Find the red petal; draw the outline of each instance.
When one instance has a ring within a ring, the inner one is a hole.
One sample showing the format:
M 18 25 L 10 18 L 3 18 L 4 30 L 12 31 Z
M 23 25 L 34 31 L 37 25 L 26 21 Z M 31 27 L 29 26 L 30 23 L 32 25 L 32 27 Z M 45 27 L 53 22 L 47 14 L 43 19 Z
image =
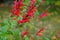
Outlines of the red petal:
M 35 34 L 38 36 L 42 36 L 44 31 L 44 28 L 42 28 Z
M 24 36 L 29 34 L 29 32 L 28 31 L 24 31 L 23 33 L 22 31 L 22 37 L 24 37 Z
M 16 20 L 16 18 L 13 19 Z

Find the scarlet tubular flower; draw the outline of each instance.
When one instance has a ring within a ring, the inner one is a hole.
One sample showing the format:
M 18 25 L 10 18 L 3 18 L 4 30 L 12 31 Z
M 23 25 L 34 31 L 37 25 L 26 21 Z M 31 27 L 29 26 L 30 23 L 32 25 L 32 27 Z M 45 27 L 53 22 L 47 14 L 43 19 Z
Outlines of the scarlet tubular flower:
M 18 8 L 15 12 L 15 15 L 18 16 L 19 16 L 20 10 Z
M 15 0 L 14 2 L 13 9 L 11 11 L 14 15 L 18 17 L 20 13 L 22 5 L 23 6 L 24 5 L 22 0 L 17 0 L 19 1 Z
M 28 7 L 28 10 L 26 15 L 31 16 L 29 17 L 34 17 L 34 13 L 36 12 L 36 8 L 35 3 L 36 0 L 31 0 L 31 6 Z
M 31 0 L 31 5 L 34 5 L 36 0 Z
M 28 17 L 27 17 L 22 20 L 18 20 L 18 23 L 21 24 L 25 23 L 30 21 Z
M 16 20 L 16 18 L 13 19 Z
M 14 3 L 13 7 L 14 9 L 17 8 L 18 4 L 19 3 L 15 0 Z
M 34 14 L 36 10 L 36 7 L 32 7 L 34 8 L 32 9 L 29 11 L 28 11 L 26 15 L 21 22 L 21 23 L 25 23 L 31 21 L 29 20 L 30 18 L 28 17 L 34 17 Z
M 42 28 L 35 34 L 38 36 L 43 36 L 43 33 L 45 29 L 43 28 Z
M 32 3 L 31 3 L 31 6 L 28 7 L 28 10 L 25 16 L 25 17 L 23 17 L 23 19 L 20 21 L 20 23 L 25 23 L 30 21 L 30 17 L 34 17 L 34 14 L 36 10 L 36 6 L 35 6 L 35 0 L 31 0 Z M 32 4 L 33 3 L 33 4 Z
M 44 11 L 39 17 L 39 18 L 43 18 L 47 16 L 48 16 L 48 11 Z
M 25 5 L 22 0 L 20 0 L 20 2 L 19 3 L 21 7 L 24 6 L 25 6 Z
M 27 15 L 31 17 L 34 17 L 34 13 L 36 12 L 36 7 L 35 5 L 32 9 L 27 12 Z M 31 7 L 32 7 L 32 6 L 31 5 Z M 30 9 L 30 8 L 29 7 L 29 9 Z
M 22 24 L 30 21 L 28 17 L 26 15 L 22 20 L 18 20 L 18 24 Z
M 27 31 L 23 31 L 25 32 L 22 32 L 21 36 L 23 37 L 28 35 L 30 33 Z
M 14 0 L 14 2 L 13 9 L 11 11 L 13 14 L 17 16 L 18 12 L 16 11 L 18 11 L 17 6 L 18 8 L 18 4 L 17 0 Z
M 45 13 L 44 13 L 42 14 L 41 14 L 40 18 L 45 18 L 43 17 L 49 16 Z
M 20 22 L 22 23 L 29 22 L 29 18 L 25 17 L 27 18 L 25 18 Z

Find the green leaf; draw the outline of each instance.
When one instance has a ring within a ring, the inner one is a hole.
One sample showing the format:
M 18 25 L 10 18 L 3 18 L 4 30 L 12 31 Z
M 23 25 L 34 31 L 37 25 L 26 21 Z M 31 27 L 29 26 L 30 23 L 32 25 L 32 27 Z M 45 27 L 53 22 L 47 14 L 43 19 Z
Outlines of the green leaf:
M 4 35 L 3 40 L 7 40 L 7 37 L 5 36 Z
M 29 40 L 29 38 L 27 36 L 23 39 L 28 40 Z
M 29 5 L 30 1 L 29 0 L 25 0 L 24 3 L 27 5 Z
M 20 15 L 18 19 L 18 20 L 22 20 L 22 16 Z
M 4 21 L 4 24 L 9 25 L 8 19 L 4 19 L 3 23 Z
M 40 2 L 42 2 L 42 0 L 37 0 Z
M 51 40 L 49 38 L 45 37 L 44 36 L 44 40 Z
M 15 27 L 17 25 L 17 21 L 15 20 L 11 20 L 11 27 Z
M 8 28 L 8 26 L 4 26 L 3 25 L 2 30 L 3 33 L 7 32 Z
M 36 17 L 40 15 L 38 11 L 38 9 L 35 13 L 35 15 Z
M 23 27 L 27 27 L 28 22 L 27 24 L 27 22 L 23 24 Z
M 30 23 L 28 24 L 31 29 L 35 27 L 34 26 L 32 23 Z

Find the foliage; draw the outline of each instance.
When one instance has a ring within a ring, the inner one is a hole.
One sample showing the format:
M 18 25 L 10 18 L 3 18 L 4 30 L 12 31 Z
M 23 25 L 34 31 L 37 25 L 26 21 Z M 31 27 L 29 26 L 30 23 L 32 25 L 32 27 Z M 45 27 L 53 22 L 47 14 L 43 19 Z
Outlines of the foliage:
M 0 8 L 0 11 L 4 11 L 8 12 L 7 16 L 5 12 L 2 12 L 0 15 L 0 20 L 1 18 L 0 22 L 1 20 L 0 25 L 0 40 L 52 40 L 56 39 L 59 40 L 60 38 L 58 35 L 59 35 L 60 31 L 60 18 L 59 20 L 60 16 L 60 10 L 59 12 L 60 8 L 60 1 L 58 0 L 44 0 L 46 1 L 42 0 L 35 0 L 37 1 L 32 0 L 32 3 L 31 0 L 22 0 L 24 1 L 19 0 L 21 1 L 17 1 L 21 4 L 16 6 L 18 7 L 15 7 L 16 4 L 12 4 L 14 5 L 13 8 L 11 4 L 10 7 L 11 8 L 3 9 L 5 8 Z M 24 35 L 23 36 L 25 37 L 22 37 L 22 35 L 23 33 Z M 12 12 L 9 11 L 10 9 L 11 11 Z M 36 35 L 37 32 L 38 35 Z M 22 5 L 21 3 L 22 1 Z M 15 12 L 17 13 L 14 13 Z

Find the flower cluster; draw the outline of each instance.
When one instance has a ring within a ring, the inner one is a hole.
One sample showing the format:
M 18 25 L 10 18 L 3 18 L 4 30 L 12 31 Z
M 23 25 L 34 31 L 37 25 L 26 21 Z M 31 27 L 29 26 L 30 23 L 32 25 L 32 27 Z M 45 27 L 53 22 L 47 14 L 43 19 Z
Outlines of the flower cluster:
M 14 15 L 18 17 L 21 11 L 21 7 L 25 5 L 24 4 L 22 0 L 17 0 L 19 1 L 15 0 L 14 2 L 13 9 L 10 11 L 14 14 L 11 15 Z
M 35 1 L 37 0 L 31 0 L 30 5 L 28 8 L 28 9 L 22 20 L 18 20 L 18 22 L 19 24 L 29 22 L 30 18 L 30 17 L 34 17 L 34 14 L 36 10 Z M 21 12 L 21 7 L 24 6 L 23 0 L 17 0 L 19 1 L 15 0 L 14 3 L 12 11 L 11 9 L 12 15 L 10 16 L 14 16 L 14 15 L 18 17 Z
M 34 18 L 32 17 L 34 17 L 34 13 L 36 12 L 36 5 L 35 4 L 36 0 L 31 0 L 30 3 L 30 5 L 29 5 L 25 15 L 23 16 L 21 17 L 23 17 L 22 20 L 18 20 L 18 24 L 22 24 L 28 22 L 30 22 L 30 17 Z M 19 16 L 20 12 L 21 12 L 21 7 L 25 5 L 24 4 L 22 0 L 16 1 L 18 0 L 15 0 L 14 3 L 13 9 L 11 11 L 15 16 Z M 44 33 L 45 28 L 41 28 L 36 34 L 38 36 L 43 36 L 43 31 Z M 38 17 L 41 18 L 48 16 L 47 12 L 48 14 L 48 11 L 45 11 Z M 22 32 L 21 36 L 22 35 L 23 38 L 26 34 L 27 35 L 30 33 L 27 31 L 23 31 L 25 32 Z M 15 20 L 15 19 L 14 18 L 14 20 Z
M 24 23 L 29 22 L 30 18 L 30 17 L 34 17 L 34 14 L 36 10 L 35 1 L 36 0 L 31 0 L 31 4 L 28 8 L 26 15 L 24 15 L 23 19 L 21 21 L 17 21 L 20 23 Z

